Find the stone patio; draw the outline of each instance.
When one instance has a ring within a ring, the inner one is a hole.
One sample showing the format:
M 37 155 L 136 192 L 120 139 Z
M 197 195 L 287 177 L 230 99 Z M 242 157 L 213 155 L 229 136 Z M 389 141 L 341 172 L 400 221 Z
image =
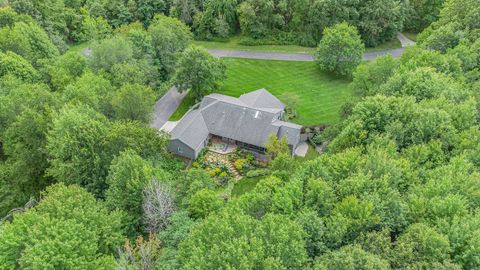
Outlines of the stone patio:
M 216 153 L 225 155 L 228 154 L 235 152 L 237 148 L 236 144 L 232 142 L 226 142 L 221 139 L 216 137 L 212 137 L 210 141 L 210 143 L 209 150 Z

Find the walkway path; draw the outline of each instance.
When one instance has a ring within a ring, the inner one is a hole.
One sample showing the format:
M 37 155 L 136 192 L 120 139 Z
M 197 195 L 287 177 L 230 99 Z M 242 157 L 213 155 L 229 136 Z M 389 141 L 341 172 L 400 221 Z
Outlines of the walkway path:
M 412 46 L 416 44 L 417 43 L 413 41 L 408 38 L 403 34 L 399 32 L 397 34 L 397 38 L 401 43 L 402 48 L 409 47 L 407 46 Z

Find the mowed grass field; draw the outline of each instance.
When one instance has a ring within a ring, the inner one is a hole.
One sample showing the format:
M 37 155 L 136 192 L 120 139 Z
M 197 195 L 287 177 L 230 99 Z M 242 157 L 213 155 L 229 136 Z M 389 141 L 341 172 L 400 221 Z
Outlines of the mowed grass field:
M 231 50 L 249 51 L 268 52 L 286 53 L 309 54 L 314 54 L 316 49 L 315 47 L 306 47 L 295 45 L 258 45 L 252 46 L 244 45 L 240 44 L 241 36 L 234 36 L 229 39 L 224 41 L 194 41 L 194 44 L 208 49 Z M 372 52 L 393 49 L 401 48 L 401 43 L 396 37 L 391 40 L 386 42 L 375 47 L 369 47 L 365 48 L 365 52 Z
M 337 78 L 329 74 L 322 73 L 317 67 L 314 62 L 300 62 L 244 59 L 224 58 L 223 60 L 227 67 L 227 78 L 222 88 L 218 91 L 219 93 L 236 97 L 248 92 L 262 88 L 264 88 L 280 99 L 284 98 L 283 94 L 288 93 L 297 97 L 298 101 L 296 108 L 298 113 L 298 117 L 291 121 L 302 125 L 333 124 L 338 123 L 340 107 L 347 101 L 353 98 L 353 94 L 349 84 L 350 81 L 342 78 Z M 170 120 L 174 121 L 180 119 L 183 115 L 195 102 L 187 96 Z

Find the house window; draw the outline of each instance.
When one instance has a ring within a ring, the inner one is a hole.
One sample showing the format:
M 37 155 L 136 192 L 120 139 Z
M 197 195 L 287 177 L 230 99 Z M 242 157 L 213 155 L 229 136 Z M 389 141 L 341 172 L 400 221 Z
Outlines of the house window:
M 183 153 L 183 149 L 180 147 L 177 148 L 178 153 Z

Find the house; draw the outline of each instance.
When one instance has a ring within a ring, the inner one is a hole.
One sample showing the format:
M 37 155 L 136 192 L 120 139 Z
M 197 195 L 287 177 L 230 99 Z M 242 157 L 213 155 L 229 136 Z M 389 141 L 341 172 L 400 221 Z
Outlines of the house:
M 285 109 L 285 105 L 264 88 L 244 94 L 237 98 L 219 94 L 212 94 L 205 96 L 201 102 L 188 111 L 170 132 L 171 139 L 167 149 L 176 154 L 191 159 L 195 159 L 213 136 L 218 137 L 225 141 L 234 143 L 240 148 L 263 153 L 269 136 L 273 133 L 280 139 L 285 136 L 292 151 L 296 148 L 300 141 L 301 126 L 281 120 Z

